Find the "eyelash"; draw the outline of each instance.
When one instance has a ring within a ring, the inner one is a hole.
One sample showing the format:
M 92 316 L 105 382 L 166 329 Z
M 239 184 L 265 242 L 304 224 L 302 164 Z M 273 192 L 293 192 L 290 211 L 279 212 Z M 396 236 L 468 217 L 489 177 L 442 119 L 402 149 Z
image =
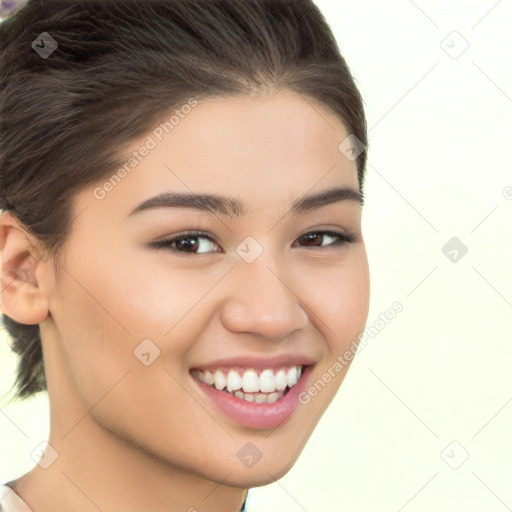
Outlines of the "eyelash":
M 195 255 L 208 254 L 210 253 L 197 253 L 180 251 L 172 247 L 175 242 L 195 238 L 205 238 L 218 245 L 216 241 L 210 236 L 207 233 L 199 231 L 188 231 L 172 237 L 152 242 L 148 245 L 150 249 L 157 250 L 166 249 L 185 257 L 191 257 Z M 346 232 L 330 230 L 318 230 L 304 233 L 299 236 L 297 240 L 298 240 L 309 235 L 327 235 L 338 239 L 337 241 L 326 246 L 321 247 L 311 246 L 315 248 L 322 250 L 328 249 L 334 247 L 340 247 L 347 243 L 353 243 L 356 238 L 353 234 Z

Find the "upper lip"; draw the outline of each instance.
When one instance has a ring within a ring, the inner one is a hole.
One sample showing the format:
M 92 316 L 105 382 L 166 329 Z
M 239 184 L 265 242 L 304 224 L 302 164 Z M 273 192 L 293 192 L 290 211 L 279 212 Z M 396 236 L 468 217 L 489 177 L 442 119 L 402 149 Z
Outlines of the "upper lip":
M 281 354 L 272 356 L 258 356 L 252 355 L 233 357 L 220 358 L 205 364 L 195 366 L 191 369 L 213 369 L 223 367 L 239 367 L 259 369 L 266 368 L 273 368 L 293 366 L 307 366 L 315 364 L 315 360 L 307 356 L 298 354 Z

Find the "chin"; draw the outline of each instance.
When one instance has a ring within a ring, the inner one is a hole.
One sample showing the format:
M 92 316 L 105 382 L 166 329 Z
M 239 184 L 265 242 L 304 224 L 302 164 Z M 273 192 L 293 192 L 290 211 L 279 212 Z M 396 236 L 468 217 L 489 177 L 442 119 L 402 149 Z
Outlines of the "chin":
M 288 473 L 297 461 L 296 457 L 283 463 L 282 461 L 278 463 L 271 461 L 264 464 L 262 459 L 252 467 L 247 468 L 242 465 L 237 465 L 231 468 L 232 472 L 228 477 L 219 482 L 234 487 L 248 488 L 264 486 L 275 482 L 280 479 Z M 216 474 L 208 477 L 216 482 L 219 476 L 219 472 L 217 468 Z
M 293 465 L 292 464 L 285 468 L 280 467 L 275 473 L 270 469 L 263 468 L 257 471 L 253 468 L 248 471 L 235 475 L 234 473 L 227 478 L 217 483 L 239 488 L 250 488 L 259 487 L 271 484 L 280 479 L 287 474 Z M 215 478 L 211 478 L 214 482 L 218 477 L 218 473 Z

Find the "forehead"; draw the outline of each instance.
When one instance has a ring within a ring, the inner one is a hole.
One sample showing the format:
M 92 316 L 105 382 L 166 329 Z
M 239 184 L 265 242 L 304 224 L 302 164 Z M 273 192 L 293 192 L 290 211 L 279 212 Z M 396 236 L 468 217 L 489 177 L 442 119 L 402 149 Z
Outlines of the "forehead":
M 339 144 L 348 134 L 340 120 L 312 100 L 291 91 L 282 91 L 274 96 L 240 97 L 208 100 L 200 103 L 168 134 L 164 134 L 156 153 L 162 156 L 202 164 L 193 167 L 201 169 L 212 169 L 208 162 L 223 163 L 222 167 L 214 170 L 221 173 L 224 169 L 259 169 L 261 176 L 269 177 L 273 171 L 286 172 L 286 166 L 293 172 L 330 159 L 333 163 L 340 160 Z
M 339 150 L 339 145 L 349 134 L 339 118 L 308 98 L 290 91 L 283 91 L 273 96 L 235 97 L 198 101 L 194 107 L 175 111 L 163 117 L 154 129 L 135 141 L 124 151 L 125 169 L 122 180 L 118 180 L 101 202 L 113 209 L 122 209 L 126 215 L 142 201 L 156 195 L 168 192 L 205 193 L 240 197 L 246 205 L 247 211 L 264 209 L 270 206 L 285 207 L 291 200 L 307 193 L 342 186 L 358 189 L 356 163 L 346 158 Z

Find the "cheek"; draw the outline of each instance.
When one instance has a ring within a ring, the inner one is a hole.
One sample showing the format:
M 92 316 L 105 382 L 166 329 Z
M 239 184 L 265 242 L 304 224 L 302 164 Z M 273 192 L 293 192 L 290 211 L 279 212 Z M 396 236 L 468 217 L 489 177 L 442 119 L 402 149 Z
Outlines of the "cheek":
M 96 274 L 97 280 L 89 280 L 75 269 L 74 274 L 85 286 L 89 283 L 88 293 L 73 279 L 63 279 L 61 293 L 65 300 L 59 302 L 55 320 L 59 328 L 65 365 L 69 372 L 69 378 L 76 386 L 77 400 L 83 404 L 97 423 L 114 430 L 122 429 L 127 436 L 142 439 L 148 437 L 155 440 L 155 451 L 160 443 L 163 425 L 171 431 L 183 431 L 183 418 L 174 412 L 190 406 L 191 399 L 180 383 L 189 376 L 182 366 L 182 360 L 188 338 L 178 331 L 172 333 L 172 342 L 165 344 L 161 342 L 161 332 L 170 329 L 174 325 L 172 307 L 167 308 L 167 315 L 155 310 L 154 304 L 142 290 L 137 295 L 134 290 L 145 282 L 132 276 L 128 283 L 112 272 L 108 276 Z M 146 366 L 133 352 L 146 339 L 153 340 L 155 344 L 146 346 L 150 353 L 151 362 Z M 193 406 L 189 412 L 189 417 L 200 416 L 202 409 Z M 145 284 L 152 291 L 158 287 L 150 281 Z M 153 360 L 155 345 L 161 351 Z M 159 421 L 155 421 L 155 411 L 159 411 Z M 91 284 L 102 281 L 103 287 Z M 123 286 L 120 294 L 118 286 Z M 160 282 L 160 288 L 166 287 Z M 161 324 L 155 323 L 156 318 Z
M 103 304 L 103 298 L 96 290 L 94 295 L 85 290 L 85 280 L 82 288 L 71 278 L 62 289 L 63 299 L 57 308 L 53 309 L 52 314 L 59 331 L 59 335 L 62 351 L 70 371 L 70 377 L 77 385 L 87 400 L 96 401 L 105 390 L 129 368 L 129 357 L 132 351 L 131 346 L 133 339 L 126 327 L 123 317 Z
M 58 330 L 65 366 L 69 371 L 69 377 L 76 385 L 79 393 L 87 404 L 92 405 L 124 375 L 143 366 L 133 353 L 135 348 L 143 339 L 156 337 L 155 327 L 152 322 L 151 309 L 144 300 L 147 296 L 144 287 L 144 276 L 139 272 L 135 271 L 129 260 L 111 258 L 103 253 L 101 257 L 97 254 L 90 254 L 86 257 L 70 258 L 62 264 L 65 269 L 60 272 L 58 283 L 58 290 L 50 310 Z
M 136 401 L 147 391 L 158 390 L 178 403 L 184 398 L 169 373 L 179 379 L 185 378 L 183 360 L 193 341 L 200 335 L 204 324 L 193 319 L 203 318 L 203 308 L 207 303 L 200 300 L 219 278 L 219 272 L 188 272 L 182 268 L 164 268 L 160 265 L 149 265 L 135 258 L 117 258 L 109 256 L 95 259 L 91 258 L 67 262 L 68 274 L 64 271 L 59 286 L 59 298 L 55 305 L 55 320 L 59 328 L 63 349 L 71 375 L 86 403 L 92 405 L 123 376 L 129 372 L 116 394 L 120 403 L 128 404 L 123 414 L 131 414 L 129 395 Z M 146 367 L 134 352 L 142 346 L 147 347 L 153 362 Z M 144 403 L 153 405 L 159 394 L 144 395 Z M 151 340 L 149 344 L 141 345 L 144 340 Z
M 365 329 L 369 308 L 369 270 L 365 251 L 358 253 L 335 269 L 331 268 L 315 278 L 315 286 L 308 285 L 308 291 L 304 296 L 309 298 L 304 302 L 312 308 L 311 320 L 323 334 L 329 345 L 330 351 L 338 353 L 343 352 L 353 339 Z
M 201 271 L 189 264 L 178 262 L 169 257 L 166 261 L 165 253 L 125 246 L 118 257 L 118 263 L 112 261 L 104 265 L 101 284 L 96 278 L 95 288 L 102 297 L 103 305 L 123 324 L 126 329 L 141 339 L 153 337 L 160 340 L 168 338 L 177 326 L 189 316 L 194 314 L 196 306 L 205 294 L 215 283 L 221 275 L 218 270 L 216 272 L 206 267 Z
M 363 332 L 366 324 L 369 310 L 370 286 L 369 270 L 364 246 L 362 251 L 356 251 L 340 265 L 336 269 L 332 268 L 322 276 L 316 275 L 315 287 L 309 287 L 310 293 L 307 302 L 317 315 L 310 315 L 325 339 L 325 349 L 323 357 L 315 369 L 314 377 L 299 399 L 303 407 L 303 413 L 310 416 L 325 411 L 337 393 L 352 363 L 354 354 L 359 342 L 358 336 Z M 311 431 L 315 425 L 311 425 Z

